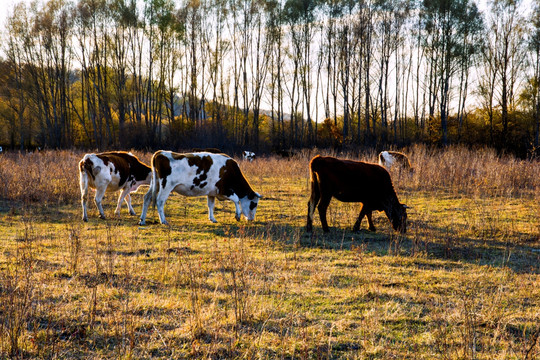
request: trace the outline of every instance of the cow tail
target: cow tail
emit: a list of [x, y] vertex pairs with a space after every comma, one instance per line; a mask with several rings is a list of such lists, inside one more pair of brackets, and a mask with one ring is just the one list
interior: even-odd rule
[[311, 166], [310, 168], [310, 181], [311, 185], [312, 197], [315, 196], [315, 198], [319, 199], [320, 197], [320, 192], [319, 181], [317, 173]]
[[153, 176], [152, 183], [152, 201], [151, 201], [153, 209], [156, 205], [156, 203], [157, 195], [159, 191], [159, 185], [158, 181], [157, 173], [155, 169], [153, 169], [152, 172], [152, 178]]
[[151, 192], [151, 205], [154, 209], [156, 205], [156, 201], [159, 190], [159, 182], [157, 174], [157, 170], [156, 170], [154, 157], [152, 157], [151, 165], [152, 171]]
[[89, 171], [85, 160], [86, 159], [84, 159], [79, 162], [80, 187], [82, 196], [86, 195], [88, 191], [88, 173], [92, 174], [91, 169]]
[[318, 173], [321, 169], [320, 156], [317, 155], [315, 158], [313, 158], [309, 165], [310, 169], [310, 178], [312, 195], [312, 199], [315, 199], [315, 203], [314, 206], [316, 206], [317, 205], [320, 198], [320, 190], [319, 177]]
[[316, 165], [313, 160], [310, 164], [310, 172], [311, 194], [308, 203], [307, 219], [306, 228], [307, 231], [310, 232], [312, 231], [312, 225], [315, 208], [320, 200], [320, 187], [319, 180], [316, 168]]

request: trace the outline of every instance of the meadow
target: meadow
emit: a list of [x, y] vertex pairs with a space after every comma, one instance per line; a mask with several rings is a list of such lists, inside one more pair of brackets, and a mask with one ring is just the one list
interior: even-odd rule
[[[392, 169], [391, 174], [400, 201], [409, 205], [407, 234], [395, 233], [383, 213], [373, 213], [377, 232], [368, 231], [365, 218], [359, 232], [351, 232], [360, 205], [331, 202], [328, 218], [331, 232], [324, 234], [316, 211], [312, 235], [304, 231], [309, 193], [308, 160], [319, 151], [305, 152], [291, 159], [264, 157], [239, 164], [254, 190], [262, 194], [255, 222], [235, 221], [232, 202], [216, 202], [216, 225], [207, 220], [206, 198], [169, 197], [164, 209], [171, 226], [160, 226], [155, 209], [149, 211], [146, 227], [137, 225], [137, 217], [129, 216], [125, 205], [119, 218], [113, 216], [117, 195], [107, 194], [103, 205], [109, 219], [101, 221], [92, 200], [89, 204], [89, 223], [82, 223], [77, 167], [82, 151], [46, 151], [30, 154], [7, 153], [0, 155], [0, 358], [69, 359], [540, 359], [540, 161], [497, 155], [493, 150], [452, 147], [443, 150], [417, 146], [406, 149], [415, 170], [413, 174]], [[146, 187], [132, 195], [135, 210], [139, 215]], [[376, 152], [338, 156], [376, 162]], [[152, 154], [136, 152], [147, 164]]]

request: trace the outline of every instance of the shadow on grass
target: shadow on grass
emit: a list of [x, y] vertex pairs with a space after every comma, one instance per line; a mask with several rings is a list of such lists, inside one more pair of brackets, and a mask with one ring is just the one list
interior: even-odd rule
[[[453, 261], [455, 265], [459, 267], [461, 263], [499, 267], [505, 267], [517, 273], [529, 273], [536, 274], [540, 273], [540, 253], [536, 247], [521, 243], [517, 244], [494, 239], [487, 241], [449, 233], [446, 229], [434, 227], [430, 228], [427, 234], [419, 234], [413, 222], [408, 233], [404, 235], [385, 229], [374, 232], [364, 229], [354, 233], [350, 228], [341, 228], [331, 227], [329, 233], [324, 233], [320, 227], [314, 226], [314, 230], [310, 233], [306, 232], [304, 226], [296, 226], [288, 224], [278, 224], [271, 222], [255, 222], [250, 224], [242, 223], [232, 223], [224, 224], [220, 227], [204, 227], [204, 230], [215, 236], [244, 236], [258, 238], [290, 247], [314, 248], [340, 250], [353, 250], [360, 247], [364, 252], [380, 256], [397, 255], [414, 257], [418, 254], [428, 258]], [[528, 234], [514, 234], [519, 238], [526, 238]]]

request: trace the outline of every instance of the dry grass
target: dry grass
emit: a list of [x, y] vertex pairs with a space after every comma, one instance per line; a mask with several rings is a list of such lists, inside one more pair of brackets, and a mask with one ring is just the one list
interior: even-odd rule
[[[443, 359], [535, 359], [540, 357], [540, 247], [539, 196], [540, 163], [499, 156], [487, 149], [475, 152], [456, 147], [439, 152], [416, 146], [407, 151], [416, 170], [412, 175], [395, 170], [392, 174], [399, 198], [410, 206], [408, 235], [397, 236], [382, 213], [373, 214], [378, 231], [351, 232], [359, 205], [333, 202], [329, 211], [330, 234], [324, 235], [316, 218], [313, 237], [304, 233], [308, 194], [308, 153], [291, 160], [268, 158], [240, 165], [253, 187], [263, 195], [255, 223], [235, 222], [231, 202], [218, 202], [215, 214], [219, 224], [207, 221], [206, 199], [171, 196], [165, 207], [172, 227], [154, 224], [139, 228], [123, 207], [121, 219], [112, 218], [116, 197], [108, 194], [104, 206], [111, 219], [97, 220], [97, 210], [91, 205], [89, 224], [81, 223], [76, 164], [83, 153], [64, 151], [25, 155], [5, 154], [0, 157], [1, 206], [0, 212], [0, 358], [78, 358], [83, 359], [124, 358], [222, 358]], [[133, 204], [139, 213], [144, 191], [134, 195]], [[376, 153], [362, 153], [359, 159], [375, 161]], [[158, 220], [155, 211], [149, 211], [149, 222]], [[138, 154], [147, 162], [151, 154]]]

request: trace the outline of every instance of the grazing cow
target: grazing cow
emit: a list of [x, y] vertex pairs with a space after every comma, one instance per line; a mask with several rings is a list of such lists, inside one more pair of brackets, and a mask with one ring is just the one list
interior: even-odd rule
[[370, 231], [376, 231], [372, 221], [372, 212], [376, 210], [385, 212], [394, 229], [406, 233], [406, 206], [399, 202], [391, 181], [388, 171], [379, 165], [357, 161], [347, 160], [342, 160], [332, 157], [322, 157], [318, 155], [310, 161], [311, 187], [311, 195], [308, 205], [308, 209], [306, 230], [311, 233], [314, 209], [317, 205], [323, 230], [328, 233], [329, 229], [326, 218], [326, 212], [332, 197], [343, 202], [361, 202], [362, 206], [359, 216], [353, 227], [353, 231], [358, 231], [363, 217], [367, 216]]
[[218, 154], [223, 153], [220, 149], [214, 148], [194, 148], [193, 147], [192, 152], [208, 152]]
[[246, 161], [252, 162], [255, 158], [256, 156], [254, 152], [247, 151], [243, 151], [242, 156], [243, 160]]
[[389, 170], [391, 168], [396, 164], [400, 166], [404, 169], [406, 169], [412, 172], [413, 169], [409, 160], [407, 156], [403, 153], [395, 151], [383, 151], [378, 155], [378, 160], [379, 164]]
[[96, 154], [86, 154], [79, 163], [80, 177], [80, 184], [83, 214], [82, 221], [88, 221], [87, 214], [88, 186], [96, 189], [95, 198], [95, 202], [100, 214], [100, 218], [104, 219], [105, 215], [101, 203], [103, 197], [106, 192], [113, 192], [121, 190], [116, 209], [114, 214], [119, 215], [122, 202], [125, 200], [128, 206], [130, 215], [136, 215], [131, 204], [130, 192], [134, 191], [141, 185], [146, 185], [150, 184], [151, 178], [151, 168], [147, 165], [143, 163], [132, 153], [120, 152], [108, 152]]
[[144, 198], [143, 208], [139, 224], [144, 225], [147, 212], [150, 203], [156, 204], [161, 224], [167, 224], [164, 213], [164, 205], [169, 195], [173, 190], [185, 196], [207, 196], [207, 201], [209, 213], [209, 220], [215, 223], [214, 212], [215, 199], [224, 200], [228, 199], [234, 202], [236, 208], [235, 219], [240, 220], [241, 213], [250, 221], [254, 219], [260, 195], [254, 192], [242, 173], [236, 161], [224, 154], [216, 154], [207, 152], [183, 154], [159, 150], [152, 156], [152, 182], [149, 190]]

